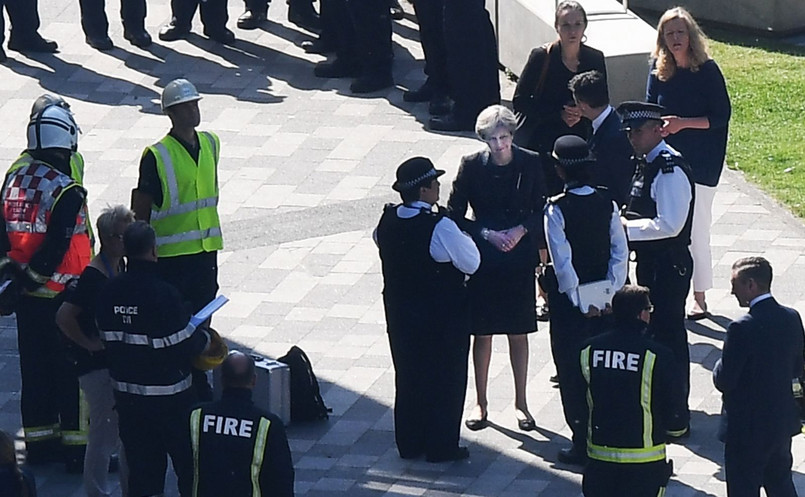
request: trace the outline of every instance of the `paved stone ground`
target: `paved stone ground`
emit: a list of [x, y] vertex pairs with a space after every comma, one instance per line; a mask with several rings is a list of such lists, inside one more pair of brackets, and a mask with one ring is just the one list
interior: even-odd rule
[[[547, 379], [552, 375], [546, 327], [530, 337], [532, 354], [528, 388], [531, 409], [540, 427], [535, 433], [518, 432], [513, 413], [512, 381], [504, 339], [496, 341], [491, 370], [490, 430], [462, 433], [473, 455], [468, 461], [439, 465], [399, 460], [394, 449], [392, 425], [393, 376], [383, 322], [379, 260], [370, 236], [384, 202], [396, 200], [390, 189], [395, 168], [404, 158], [417, 154], [428, 155], [453, 178], [460, 156], [481, 146], [469, 135], [425, 133], [426, 106], [403, 103], [399, 88], [360, 98], [349, 96], [348, 81], [315, 79], [311, 67], [321, 57], [306, 55], [298, 45], [310, 36], [287, 22], [285, 4], [276, 0], [264, 30], [239, 32], [235, 48], [221, 47], [195, 34], [188, 40], [137, 50], [123, 41], [113, 2], [109, 6], [112, 37], [120, 48], [101, 54], [85, 45], [78, 23], [77, 2], [40, 1], [44, 35], [60, 41], [61, 54], [27, 57], [10, 51], [11, 60], [0, 69], [0, 163], [10, 163], [24, 146], [24, 128], [32, 100], [45, 90], [62, 94], [70, 101], [83, 128], [80, 147], [87, 159], [87, 182], [94, 214], [107, 204], [126, 203], [136, 180], [139, 153], [169, 129], [157, 103], [161, 87], [179, 75], [194, 81], [202, 93], [203, 127], [219, 132], [222, 140], [221, 205], [227, 247], [221, 258], [221, 291], [233, 300], [216, 319], [216, 325], [234, 344], [275, 358], [297, 343], [309, 353], [334, 416], [326, 423], [289, 428], [297, 475], [297, 495], [580, 496], [580, 472], [556, 462], [556, 452], [568, 443], [569, 431], [562, 420], [559, 396]], [[716, 286], [708, 295], [715, 319], [691, 325], [693, 436], [682, 445], [669, 447], [677, 470], [667, 492], [670, 496], [725, 495], [721, 445], [715, 438], [720, 399], [710, 382], [710, 371], [719, 355], [725, 324], [741, 313], [728, 291], [729, 265], [740, 256], [759, 253], [771, 259], [776, 271], [774, 291], [781, 300], [805, 310], [803, 226], [737, 175], [728, 171], [716, 197], [713, 237]], [[19, 377], [13, 320], [0, 321], [0, 428], [19, 434]], [[422, 54], [411, 17], [395, 25], [395, 78], [402, 87], [416, 85], [422, 81]], [[40, 497], [83, 496], [79, 479], [53, 466], [36, 470]], [[153, 35], [170, 14], [166, 0], [149, 1], [148, 28]], [[805, 439], [795, 439], [795, 482], [805, 491]], [[230, 5], [231, 26], [240, 11], [239, 1]], [[511, 96], [512, 84], [505, 83], [504, 95]]]

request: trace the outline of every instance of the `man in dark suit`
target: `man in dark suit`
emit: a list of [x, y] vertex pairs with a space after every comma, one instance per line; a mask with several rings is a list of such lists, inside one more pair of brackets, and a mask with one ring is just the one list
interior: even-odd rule
[[569, 87], [581, 114], [592, 122], [593, 134], [588, 140], [589, 147], [596, 160], [596, 166], [593, 171], [593, 181], [596, 186], [605, 186], [610, 192], [613, 200], [622, 208], [628, 201], [632, 177], [634, 173], [634, 163], [632, 159], [632, 148], [625, 131], [621, 130], [621, 120], [610, 104], [608, 89], [605, 75], [598, 71], [592, 70], [577, 75], [570, 80]]
[[801, 430], [798, 408], [794, 396], [794, 389], [799, 390], [799, 379], [803, 372], [803, 324], [796, 310], [780, 305], [771, 295], [772, 268], [767, 260], [761, 257], [746, 257], [735, 262], [732, 267], [732, 292], [741, 307], [749, 307], [749, 312], [729, 325], [721, 357], [714, 370], [714, 383], [723, 394], [727, 423], [725, 446], [725, 465], [728, 495], [732, 497], [758, 497], [762, 486], [769, 497], [791, 497], [797, 495], [791, 476], [792, 461], [791, 438]]

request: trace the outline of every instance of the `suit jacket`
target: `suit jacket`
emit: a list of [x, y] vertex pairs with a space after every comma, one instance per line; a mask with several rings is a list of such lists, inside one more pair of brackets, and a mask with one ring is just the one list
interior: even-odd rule
[[800, 432], [800, 423], [798, 407], [793, 396], [792, 383], [803, 374], [803, 324], [797, 311], [781, 305], [771, 297], [756, 303], [750, 308], [749, 312], [729, 325], [720, 362], [714, 372], [715, 385], [724, 395], [724, 404], [728, 419], [725, 443], [737, 443], [755, 446], [774, 443]]
[[632, 160], [633, 150], [624, 131], [620, 131], [621, 121], [614, 109], [605, 119], [599, 128], [588, 141], [591, 152], [595, 155], [597, 162], [593, 170], [593, 179], [596, 185], [607, 187], [611, 194], [613, 200], [622, 207], [628, 202], [630, 189], [635, 166]]

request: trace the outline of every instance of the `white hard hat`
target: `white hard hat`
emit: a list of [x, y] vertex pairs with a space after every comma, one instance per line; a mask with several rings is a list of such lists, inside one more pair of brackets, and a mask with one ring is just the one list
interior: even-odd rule
[[182, 103], [196, 101], [202, 98], [193, 84], [184, 78], [174, 80], [167, 84], [162, 93], [161, 100], [161, 104], [163, 112], [168, 108]]
[[32, 116], [27, 129], [27, 150], [37, 150], [55, 148], [76, 151], [80, 129], [76, 123], [71, 112], [60, 105], [54, 104], [44, 107]]

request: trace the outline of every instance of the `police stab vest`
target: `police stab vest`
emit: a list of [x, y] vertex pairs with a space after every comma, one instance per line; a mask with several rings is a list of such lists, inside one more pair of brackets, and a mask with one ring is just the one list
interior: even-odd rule
[[199, 132], [197, 136], [199, 143], [199, 154], [197, 164], [181, 143], [169, 135], [147, 149], [154, 155], [163, 193], [162, 205], [152, 205], [151, 218], [150, 222], [156, 233], [157, 239], [157, 251], [159, 257], [168, 257], [216, 251], [224, 247], [217, 208], [219, 193], [217, 181], [217, 165], [219, 158], [220, 141], [215, 134], [208, 132]]
[[[78, 183], [68, 176], [42, 162], [34, 160], [29, 156], [24, 155], [12, 165], [7, 175], [2, 194], [2, 203], [7, 232], [11, 248], [8, 253], [8, 257], [25, 267], [45, 240], [52, 211], [62, 194], [71, 188], [82, 188]], [[92, 258], [86, 209], [84, 205], [78, 214], [68, 250], [50, 278], [42, 277], [43, 285], [31, 293], [35, 296], [52, 298], [64, 289], [66, 282], [73, 278], [77, 278]]]

